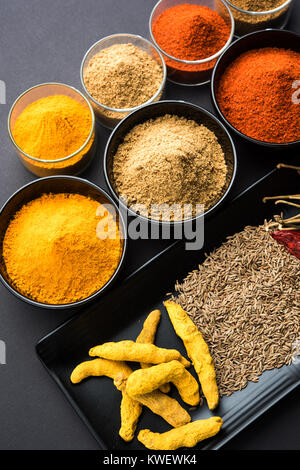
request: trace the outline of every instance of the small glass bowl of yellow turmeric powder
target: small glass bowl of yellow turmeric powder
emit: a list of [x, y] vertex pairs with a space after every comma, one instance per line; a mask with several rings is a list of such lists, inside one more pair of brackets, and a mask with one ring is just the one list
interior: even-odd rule
[[58, 83], [45, 83], [34, 86], [20, 95], [12, 106], [8, 118], [8, 129], [11, 140], [21, 161], [28, 170], [38, 176], [47, 176], [60, 174], [77, 175], [84, 171], [91, 162], [95, 154], [96, 144], [95, 119], [94, 112], [89, 102], [81, 92], [69, 85]]

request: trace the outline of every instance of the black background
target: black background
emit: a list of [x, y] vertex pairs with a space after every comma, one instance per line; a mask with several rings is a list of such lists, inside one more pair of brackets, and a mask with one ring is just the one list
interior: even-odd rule
[[[79, 74], [81, 60], [87, 49], [100, 38], [113, 33], [136, 33], [148, 38], [148, 19], [156, 0], [25, 0], [0, 0], [0, 79], [6, 83], [6, 104], [0, 104], [0, 152], [1, 157], [0, 204], [4, 204], [10, 195], [22, 185], [33, 180], [35, 176], [29, 173], [18, 160], [7, 133], [7, 117], [10, 107], [19, 94], [28, 88], [39, 83], [55, 81], [69, 84], [81, 89]], [[6, 365], [0, 365], [0, 450], [25, 449], [98, 449], [97, 444], [60, 391], [39, 362], [34, 349], [37, 341], [75, 313], [70, 311], [53, 311], [34, 308], [17, 299], [1, 285], [0, 290], [0, 339], [6, 342]], [[224, 449], [300, 449], [300, 408], [299, 391], [295, 391], [266, 413], [224, 447]], [[238, 171], [231, 198], [237, 194], [273, 168], [278, 161], [292, 160], [293, 156], [282, 152], [275, 154], [263, 148], [254, 146], [235, 138], [238, 155]], [[212, 111], [209, 86], [197, 87], [184, 87], [168, 83], [165, 98], [190, 101]], [[137, 243], [135, 247], [130, 246], [124, 276], [132, 271], [155, 253], [164, 244], [159, 243]], [[102, 169], [103, 150], [110, 132], [99, 126], [99, 145], [97, 155], [91, 166], [82, 176], [106, 189]], [[300, 1], [296, 0], [287, 29], [300, 32]]]

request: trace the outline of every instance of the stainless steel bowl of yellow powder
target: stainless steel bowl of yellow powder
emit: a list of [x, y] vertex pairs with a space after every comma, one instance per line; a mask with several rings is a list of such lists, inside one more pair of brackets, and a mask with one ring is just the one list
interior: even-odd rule
[[82, 93], [71, 86], [59, 83], [45, 83], [33, 87], [21, 94], [13, 104], [8, 117], [8, 129], [11, 140], [22, 162], [26, 168], [36, 175], [43, 176], [62, 174], [71, 175], [77, 175], [84, 171], [91, 162], [95, 154], [96, 144], [95, 119], [93, 110], [88, 100]]
[[114, 34], [97, 41], [86, 53], [82, 61], [80, 73], [82, 86], [92, 105], [99, 122], [104, 126], [111, 129], [130, 113], [142, 106], [161, 99], [165, 88], [167, 72], [163, 57], [155, 45], [141, 36], [130, 34]]
[[10, 197], [0, 212], [0, 278], [4, 285], [19, 298], [33, 305], [49, 308], [59, 308], [76, 307], [94, 299], [105, 291], [117, 277], [124, 260], [126, 249], [126, 229], [123, 217], [109, 195], [95, 185], [81, 178], [69, 176], [53, 176], [39, 179], [23, 187]]

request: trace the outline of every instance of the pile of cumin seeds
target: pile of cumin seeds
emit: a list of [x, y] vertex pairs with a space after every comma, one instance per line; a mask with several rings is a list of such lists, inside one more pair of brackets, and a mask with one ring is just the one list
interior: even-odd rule
[[300, 263], [298, 259], [287, 252], [284, 247], [276, 243], [262, 225], [258, 227], [247, 226], [244, 230], [228, 238], [226, 242], [210, 254], [199, 268], [190, 273], [182, 283], [177, 283], [175, 289], [178, 293], [178, 297], [172, 298], [185, 309], [201, 332], [210, 349], [214, 361], [220, 394], [228, 396], [246, 386], [248, 381], [256, 382], [263, 371], [280, 367], [285, 364], [290, 364], [293, 353], [293, 343], [300, 339], [300, 279], [299, 275]]

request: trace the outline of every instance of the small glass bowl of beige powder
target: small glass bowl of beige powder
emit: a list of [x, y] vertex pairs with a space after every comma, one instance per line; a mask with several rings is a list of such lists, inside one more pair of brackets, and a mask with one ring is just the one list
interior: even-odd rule
[[159, 51], [151, 42], [140, 36], [131, 34], [114, 34], [97, 41], [87, 52], [82, 60], [80, 75], [83, 88], [95, 112], [96, 117], [103, 126], [112, 129], [125, 117], [142, 106], [157, 101], [161, 100], [165, 88], [167, 72], [163, 57]]
[[225, 0], [231, 10], [235, 20], [235, 36], [241, 36], [256, 31], [271, 28], [283, 29], [287, 25], [291, 11], [291, 7], [295, 0]]

